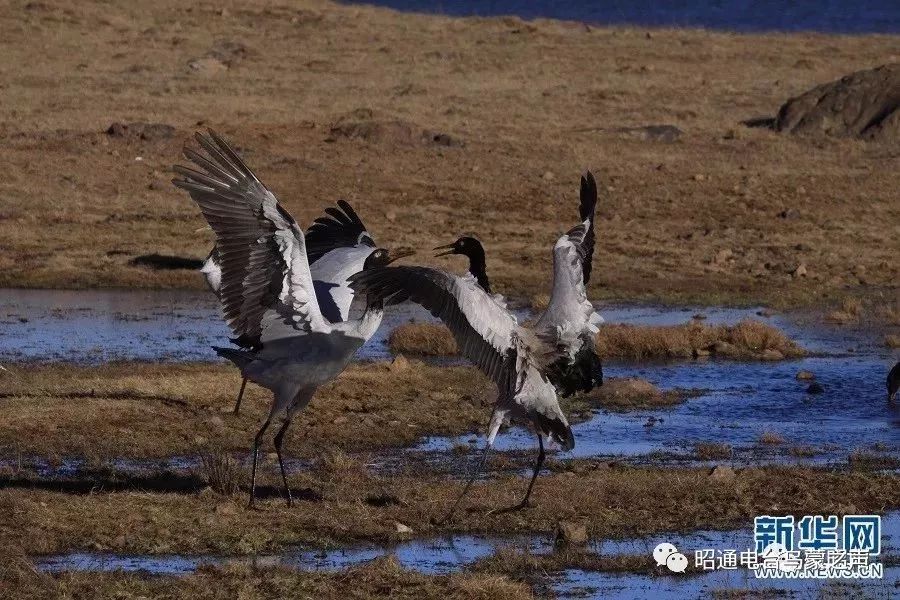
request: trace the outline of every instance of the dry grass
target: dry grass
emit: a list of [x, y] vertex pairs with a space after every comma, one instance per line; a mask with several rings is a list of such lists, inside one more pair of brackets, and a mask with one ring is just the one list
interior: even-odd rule
[[721, 460], [730, 458], [732, 455], [732, 448], [729, 444], [710, 442], [702, 442], [696, 444], [694, 448], [696, 457], [700, 460]]
[[[255, 432], [270, 408], [271, 393], [249, 384], [240, 416], [229, 413], [241, 379], [231, 366], [203, 364], [159, 364], [128, 363], [86, 367], [61, 364], [12, 368], [16, 377], [0, 371], [0, 453], [5, 456], [25, 455], [47, 457], [80, 456], [99, 463], [110, 457], [160, 457], [195, 453], [197, 447], [212, 443], [226, 453], [248, 453]], [[308, 407], [295, 418], [284, 443], [288, 456], [316, 456], [325, 448], [360, 451], [411, 444], [425, 435], [456, 435], [483, 428], [490, 414], [486, 404], [494, 402], [495, 388], [476, 369], [467, 367], [436, 368], [413, 360], [395, 364], [379, 363], [351, 365], [334, 384], [321, 389]]]
[[694, 391], [676, 390], [661, 390], [649, 381], [638, 378], [605, 378], [603, 385], [595, 389], [583, 398], [592, 406], [597, 406], [612, 410], [630, 410], [663, 408], [673, 406], [682, 402], [688, 398], [698, 393]]
[[391, 333], [388, 341], [390, 350], [396, 354], [402, 353], [435, 356], [448, 356], [458, 354], [457, 345], [450, 332], [444, 325], [432, 323], [407, 323], [396, 327]]
[[830, 322], [838, 324], [849, 324], [859, 322], [863, 306], [861, 301], [857, 298], [845, 298], [839, 308], [829, 313], [826, 318]]
[[231, 496], [236, 494], [247, 479], [247, 474], [243, 466], [228, 453], [218, 447], [204, 447], [198, 453], [201, 459], [202, 469], [208, 484], [214, 491], [225, 496]]
[[26, 566], [0, 570], [0, 587], [8, 586], [18, 600], [29, 600], [43, 598], [115, 598], [123, 600], [151, 598], [230, 600], [236, 598], [252, 600], [295, 598], [330, 600], [385, 598], [404, 600], [522, 600], [535, 598], [529, 586], [495, 574], [461, 574], [430, 576], [405, 570], [392, 558], [381, 558], [339, 573], [307, 572], [278, 567], [261, 568], [239, 565], [221, 567], [203, 566], [193, 575], [182, 577], [148, 577], [142, 574], [114, 573], [64, 573], [52, 576], [35, 573]]
[[[777, 360], [804, 356], [806, 352], [777, 328], [757, 320], [747, 319], [733, 325], [706, 325], [697, 320], [673, 326], [602, 325], [597, 338], [597, 349], [602, 357], [630, 360], [689, 358], [712, 355], [717, 357], [741, 360]], [[391, 352], [403, 353], [448, 356], [457, 354], [457, 347], [448, 329], [443, 324], [423, 323], [411, 323], [402, 325], [393, 331], [389, 339]]]
[[[591, 282], [590, 297], [790, 305], [831, 302], [850, 292], [896, 291], [895, 230], [883, 224], [897, 222], [898, 173], [890, 147], [848, 139], [817, 142], [738, 125], [745, 118], [774, 114], [785, 99], [850, 72], [880, 64], [897, 51], [894, 35], [739, 34], [698, 30], [586, 27], [577, 23], [427, 16], [314, 0], [279, 5], [253, 0], [231, 11], [167, 0], [138, 4], [121, 0], [70, 4], [48, 0], [0, 16], [0, 48], [6, 61], [0, 99], [0, 162], [9, 174], [0, 188], [0, 286], [203, 286], [192, 270], [155, 271], [131, 264], [141, 254], [205, 257], [211, 240], [194, 232], [203, 222], [195, 205], [168, 183], [168, 170], [199, 121], [217, 128], [239, 145], [252, 167], [304, 225], [337, 197], [349, 198], [381, 244], [432, 248], [437, 230], [474, 231], [488, 244], [492, 283], [505, 294], [527, 298], [549, 290], [551, 243], [575, 223], [578, 173], [590, 166], [601, 180], [597, 255], [602, 262]], [[171, 124], [173, 132], [148, 139], [104, 134], [112, 121]], [[620, 127], [671, 123], [685, 132], [675, 143], [652, 142], [621, 133]], [[424, 252], [414, 260], [462, 269], [457, 259], [432, 259]], [[801, 262], [807, 266], [806, 277], [791, 276]]]
[[896, 334], [889, 334], [884, 337], [884, 343], [886, 347], [893, 348], [900, 348], [900, 335]]
[[805, 351], [778, 329], [770, 325], [758, 321], [747, 319], [735, 325], [706, 325], [695, 320], [681, 325], [663, 326], [603, 325], [597, 338], [597, 350], [602, 357], [635, 360], [670, 358], [687, 358], [711, 355], [718, 357], [743, 360], [750, 359], [772, 360], [805, 356]]
[[[72, 493], [19, 485], [0, 488], [0, 509], [6, 518], [0, 523], [0, 544], [13, 548], [26, 544], [28, 554], [64, 552], [79, 549], [150, 554], [181, 553], [243, 554], [272, 551], [299, 543], [317, 547], [343, 542], [389, 542], [407, 538], [396, 530], [397, 521], [411, 526], [417, 536], [426, 537], [448, 531], [496, 534], [551, 533], [561, 519], [584, 523], [591, 538], [641, 536], [662, 531], [747, 526], [756, 514], [810, 514], [804, 510], [840, 514], [853, 510], [879, 512], [898, 507], [900, 480], [894, 475], [868, 471], [843, 472], [797, 467], [740, 468], [726, 483], [710, 477], [707, 469], [609, 467], [605, 462], [576, 461], [540, 478], [534, 491], [534, 508], [515, 514], [487, 515], [489, 509], [510, 504], [524, 492], [525, 481], [517, 475], [497, 475], [475, 484], [452, 525], [437, 529], [432, 521], [443, 514], [460, 490], [463, 482], [426, 470], [380, 477], [359, 468], [329, 475], [313, 472], [294, 472], [289, 479], [298, 501], [289, 509], [280, 495], [277, 466], [262, 468], [260, 510], [247, 510], [244, 497], [225, 498], [208, 490], [184, 493], [152, 491], [103, 491], [102, 482], [94, 481], [95, 493]], [[398, 501], [375, 501], [390, 496]], [[518, 464], [524, 470], [528, 456]]]
[[763, 431], [759, 437], [759, 443], [763, 445], [780, 445], [785, 443], [785, 438], [776, 432], [772, 431]]

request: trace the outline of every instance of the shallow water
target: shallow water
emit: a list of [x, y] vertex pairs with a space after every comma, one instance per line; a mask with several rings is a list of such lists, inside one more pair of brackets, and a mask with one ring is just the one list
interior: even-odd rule
[[[230, 346], [228, 329], [221, 316], [218, 301], [210, 292], [151, 290], [137, 292], [124, 290], [56, 290], [0, 289], [0, 362], [55, 361], [94, 364], [115, 360], [170, 361], [219, 361], [211, 345]], [[385, 360], [391, 358], [385, 341], [393, 328], [412, 319], [431, 319], [430, 315], [417, 305], [408, 304], [388, 310], [381, 328], [358, 353], [358, 358], [365, 360]]]
[[[498, 537], [458, 535], [406, 542], [390, 547], [368, 545], [317, 551], [289, 551], [282, 554], [250, 557], [190, 556], [182, 555], [158, 556], [119, 555], [106, 553], [78, 553], [38, 558], [35, 562], [38, 569], [49, 572], [70, 570], [93, 571], [143, 571], [160, 575], [183, 575], [191, 573], [204, 564], [249, 564], [259, 566], [279, 565], [303, 570], [338, 571], [387, 555], [393, 555], [404, 568], [428, 574], [441, 574], [459, 571], [478, 560], [489, 557], [501, 548], [510, 548], [523, 553], [544, 553], [552, 551], [552, 540], [541, 536]], [[705, 597], [714, 589], [788, 589], [810, 594], [820, 589], [822, 582], [781, 580], [777, 583], [759, 581], [745, 571], [717, 571], [694, 576], [608, 573], [568, 570], [553, 576], [552, 588], [561, 597], [611, 598], [672, 597], [686, 598]], [[625, 555], [651, 555], [654, 547], [662, 541], [672, 543], [693, 561], [693, 551], [701, 549], [740, 550], [752, 547], [752, 533], [748, 530], [700, 531], [687, 534], [665, 533], [638, 539], [594, 541], [589, 549], [606, 556]], [[882, 516], [882, 556], [900, 553], [900, 511]], [[885, 578], [880, 581], [867, 581], [862, 584], [866, 594], [876, 597], [891, 589], [900, 576], [900, 567], [885, 569]]]
[[365, 0], [361, 3], [385, 6], [400, 10], [463, 16], [515, 15], [526, 19], [551, 18], [580, 21], [604, 25], [620, 24], [656, 27], [698, 27], [736, 31], [813, 31], [839, 33], [862, 33], [869, 32], [892, 33], [900, 31], [900, 5], [890, 0], [865, 0], [854, 2], [843, 0], [801, 0], [793, 2], [772, 2], [768, 0], [735, 0], [662, 2], [617, 0], [564, 1], [554, 0], [507, 0], [486, 2], [482, 0]]
[[[816, 355], [799, 360], [775, 362], [746, 362], [711, 360], [605, 364], [604, 371], [610, 377], [644, 377], [664, 389], [682, 388], [706, 390], [704, 394], [672, 408], [621, 413], [598, 411], [593, 419], [575, 426], [576, 449], [559, 457], [643, 457], [655, 461], [665, 452], [668, 460], [690, 461], [697, 442], [729, 443], [734, 449], [733, 462], [740, 464], [767, 462], [844, 462], [853, 450], [900, 458], [900, 410], [889, 408], [885, 402], [884, 377], [892, 363], [892, 354], [871, 331], [853, 327], [823, 326], [805, 315], [763, 317], [757, 308], [670, 308], [607, 305], [600, 310], [608, 323], [667, 325], [683, 323], [700, 313], [708, 324], [733, 323], [749, 317], [771, 322]], [[207, 292], [102, 290], [94, 291], [6, 290], [0, 290], [0, 364], [12, 361], [69, 361], [94, 364], [110, 360], [219, 360], [209, 346], [228, 343], [226, 327], [221, 319], [216, 298]], [[360, 359], [390, 359], [386, 341], [393, 327], [410, 320], [433, 321], [431, 315], [416, 305], [391, 306], [378, 333], [359, 352]], [[453, 445], [482, 443], [476, 434], [451, 438], [428, 438], [412, 450], [440, 459]], [[515, 429], [500, 434], [496, 445], [499, 450], [533, 449], [535, 440], [523, 430]], [[811, 370], [826, 392], [808, 396], [805, 383], [794, 378], [800, 369]], [[758, 439], [763, 432], [780, 434], [785, 444], [761, 447]], [[815, 451], [814, 457], [795, 458], [787, 449], [798, 446]], [[461, 359], [437, 359], [442, 364], [461, 363]]]
[[[707, 324], [734, 323], [749, 317], [771, 322], [815, 355], [806, 358], [779, 362], [711, 360], [632, 363], [610, 362], [603, 366], [606, 377], [641, 377], [664, 389], [705, 389], [702, 395], [671, 408], [626, 412], [597, 411], [593, 419], [574, 426], [576, 446], [572, 452], [557, 454], [557, 458], [640, 456], [660, 451], [690, 460], [696, 443], [707, 442], [730, 444], [734, 450], [734, 462], [741, 464], [765, 462], [844, 462], [852, 451], [900, 458], [900, 410], [887, 406], [884, 379], [892, 364], [892, 351], [882, 346], [871, 332], [856, 327], [824, 327], [804, 318], [760, 317], [757, 309], [676, 309], [609, 307], [601, 311], [607, 323], [668, 325], [683, 323], [699, 312], [705, 316]], [[535, 448], [534, 436], [520, 429], [512, 429], [500, 434], [494, 447], [503, 450]], [[450, 438], [434, 437], [424, 441], [414, 450], [444, 452], [459, 444], [481, 444], [479, 436], [469, 435]], [[826, 392], [812, 395], [805, 393], [810, 382], [798, 381], [796, 375], [799, 370], [812, 371]], [[786, 442], [778, 445], [761, 445], [758, 440], [763, 432], [777, 433]], [[816, 455], [800, 459], [788, 453], [791, 446], [814, 450]]]

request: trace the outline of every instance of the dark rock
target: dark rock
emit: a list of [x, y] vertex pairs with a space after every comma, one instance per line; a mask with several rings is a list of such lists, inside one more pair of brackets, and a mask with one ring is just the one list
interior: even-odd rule
[[386, 118], [380, 118], [368, 109], [358, 109], [337, 119], [330, 129], [330, 134], [327, 140], [333, 142], [338, 138], [359, 139], [374, 143], [408, 146], [424, 144], [451, 147], [462, 146], [464, 142], [448, 134], [423, 129], [412, 123], [398, 119]]
[[775, 129], [781, 132], [808, 135], [821, 135], [899, 141], [900, 137], [900, 63], [893, 63], [868, 70], [858, 71], [832, 82], [818, 86], [797, 97], [788, 100], [780, 109], [775, 124]]
[[816, 382], [812, 382], [807, 388], [806, 392], [809, 394], [820, 394], [825, 392], [824, 387], [820, 384]]

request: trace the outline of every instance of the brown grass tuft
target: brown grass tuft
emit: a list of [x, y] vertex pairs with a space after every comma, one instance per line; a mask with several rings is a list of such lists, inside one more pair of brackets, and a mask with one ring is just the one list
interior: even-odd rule
[[696, 444], [694, 448], [695, 454], [699, 460], [718, 460], [727, 459], [732, 456], [732, 448], [729, 444], [710, 442], [702, 442]]
[[454, 355], [458, 352], [456, 344], [449, 330], [443, 324], [427, 323], [407, 323], [399, 326], [392, 331], [388, 341], [390, 350], [394, 353], [404, 353], [435, 356], [445, 356]]
[[200, 449], [198, 453], [201, 460], [203, 473], [209, 486], [217, 493], [227, 496], [237, 494], [246, 480], [246, 471], [241, 463], [220, 447], [207, 446]]
[[862, 302], [856, 298], [847, 298], [843, 300], [840, 308], [831, 312], [826, 316], [826, 320], [838, 324], [849, 324], [858, 322], [862, 312]]
[[779, 445], [785, 443], [785, 439], [779, 434], [775, 432], [771, 431], [764, 431], [759, 438], [759, 443], [765, 445]]
[[746, 319], [733, 326], [723, 325], [709, 326], [696, 321], [674, 326], [652, 326], [610, 325], [602, 326], [597, 337], [597, 349], [602, 357], [635, 360], [698, 357], [708, 355], [736, 359], [771, 359], [792, 358], [805, 355], [805, 351], [778, 329], [770, 325], [751, 319]]

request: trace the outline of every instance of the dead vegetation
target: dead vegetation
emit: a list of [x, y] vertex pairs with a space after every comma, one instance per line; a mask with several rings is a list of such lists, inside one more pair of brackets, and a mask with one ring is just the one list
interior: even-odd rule
[[[258, 425], [269, 411], [271, 392], [249, 384], [240, 416], [229, 413], [241, 380], [235, 368], [219, 364], [167, 364], [123, 363], [89, 367], [61, 364], [10, 367], [10, 372], [0, 371], [0, 455], [42, 456], [51, 462], [73, 455], [98, 464], [109, 458], [148, 458], [196, 454], [197, 447], [211, 444], [221, 452], [247, 454]], [[493, 386], [476, 369], [468, 367], [436, 367], [399, 359], [393, 363], [354, 364], [335, 383], [320, 390], [309, 407], [298, 415], [284, 442], [289, 457], [317, 456], [328, 447], [354, 452], [409, 445], [426, 435], [457, 435], [485, 427], [495, 394]]]
[[[597, 350], [601, 357], [633, 361], [663, 359], [690, 359], [710, 356], [738, 360], [779, 360], [805, 356], [807, 352], [776, 327], [756, 320], [746, 319], [734, 325], [707, 325], [698, 320], [674, 326], [657, 326], [617, 324], [601, 326], [596, 342]], [[443, 356], [456, 355], [457, 349], [453, 337], [444, 325], [431, 323], [409, 323], [399, 327], [390, 335], [390, 348], [392, 352]]]
[[695, 358], [707, 356], [740, 360], [776, 360], [805, 356], [805, 351], [777, 328], [759, 321], [747, 319], [733, 325], [707, 325], [695, 320], [681, 325], [663, 326], [603, 325], [597, 339], [597, 351], [602, 357], [636, 360], [676, 358]]
[[[435, 230], [473, 231], [487, 243], [493, 285], [508, 296], [528, 298], [548, 291], [550, 247], [575, 219], [578, 174], [591, 167], [601, 180], [597, 251], [603, 262], [591, 282], [591, 298], [792, 306], [836, 301], [846, 293], [896, 293], [895, 231], [898, 175], [893, 154], [880, 143], [833, 139], [818, 143], [738, 124], [744, 119], [774, 115], [785, 99], [857, 70], [882, 64], [896, 49], [895, 37], [878, 35], [744, 34], [699, 30], [586, 27], [577, 23], [502, 18], [459, 19], [310, 0], [280, 6], [254, 0], [236, 10], [189, 6], [174, 0], [143, 3], [113, 2], [43, 3], [0, 17], [0, 45], [7, 66], [0, 94], [0, 161], [11, 175], [0, 189], [0, 286], [93, 287], [203, 287], [193, 270], [147, 270], [132, 259], [149, 254], [198, 259], [207, 254], [211, 239], [194, 233], [204, 223], [195, 206], [169, 184], [169, 169], [198, 122], [215, 127], [237, 144], [249, 163], [303, 225], [340, 196], [350, 200], [380, 243], [426, 249], [435, 246]], [[647, 131], [652, 124], [680, 133], [676, 139], [622, 133]], [[414, 261], [461, 268], [456, 259], [432, 259], [424, 251]]]
[[679, 404], [688, 398], [700, 394], [700, 390], [661, 390], [651, 382], [640, 378], [605, 378], [603, 385], [593, 390], [588, 395], [577, 397], [587, 402], [591, 406], [620, 411], [666, 408]]
[[391, 332], [388, 342], [390, 350], [396, 354], [404, 353], [431, 356], [449, 356], [458, 354], [457, 345], [449, 330], [444, 325], [436, 323], [420, 323], [401, 324]]
[[522, 600], [535, 598], [530, 587], [499, 574], [473, 573], [442, 575], [425, 575], [403, 569], [394, 559], [386, 557], [336, 573], [299, 571], [283, 567], [259, 567], [247, 565], [201, 566], [196, 573], [185, 577], [159, 576], [151, 577], [138, 573], [87, 573], [69, 572], [51, 576], [35, 572], [23, 557], [20, 564], [6, 564], [0, 571], [0, 598], [3, 588], [14, 591], [16, 600], [34, 600], [46, 598], [119, 598], [124, 600], [150, 598], [229, 600], [235, 598], [255, 600], [294, 598], [312, 598], [324, 600], [365, 600], [378, 597], [387, 597], [405, 600]]
[[[247, 554], [273, 551], [296, 544], [318, 547], [361, 541], [381, 543], [408, 539], [408, 533], [398, 533], [396, 523], [408, 524], [415, 536], [426, 537], [446, 532], [476, 532], [489, 534], [552, 533], [560, 520], [583, 523], [590, 539], [640, 536], [665, 531], [748, 526], [755, 514], [791, 514], [815, 511], [838, 514], [855, 510], [879, 513], [896, 507], [900, 492], [898, 477], [871, 471], [848, 472], [798, 467], [737, 468], [726, 481], [709, 476], [708, 469], [612, 466], [605, 462], [578, 460], [557, 465], [537, 482], [532, 509], [515, 514], [487, 515], [489, 509], [508, 505], [521, 496], [525, 483], [514, 468], [511, 474], [495, 473], [487, 481], [475, 483], [455, 522], [440, 529], [433, 524], [459, 493], [463, 482], [421, 468], [386, 476], [373, 475], [361, 462], [349, 468], [292, 472], [290, 481], [297, 503], [288, 509], [281, 495], [277, 466], [270, 463], [261, 470], [259, 510], [247, 510], [245, 494], [225, 498], [206, 488], [180, 493], [120, 489], [106, 492], [102, 479], [94, 479], [82, 493], [49, 482], [6, 484], [0, 490], [0, 509], [6, 518], [0, 523], [0, 545], [17, 548], [26, 542], [29, 555], [87, 549], [125, 553]], [[520, 457], [518, 468], [525, 469], [531, 457]], [[661, 510], [677, 500], [678, 510]]]

